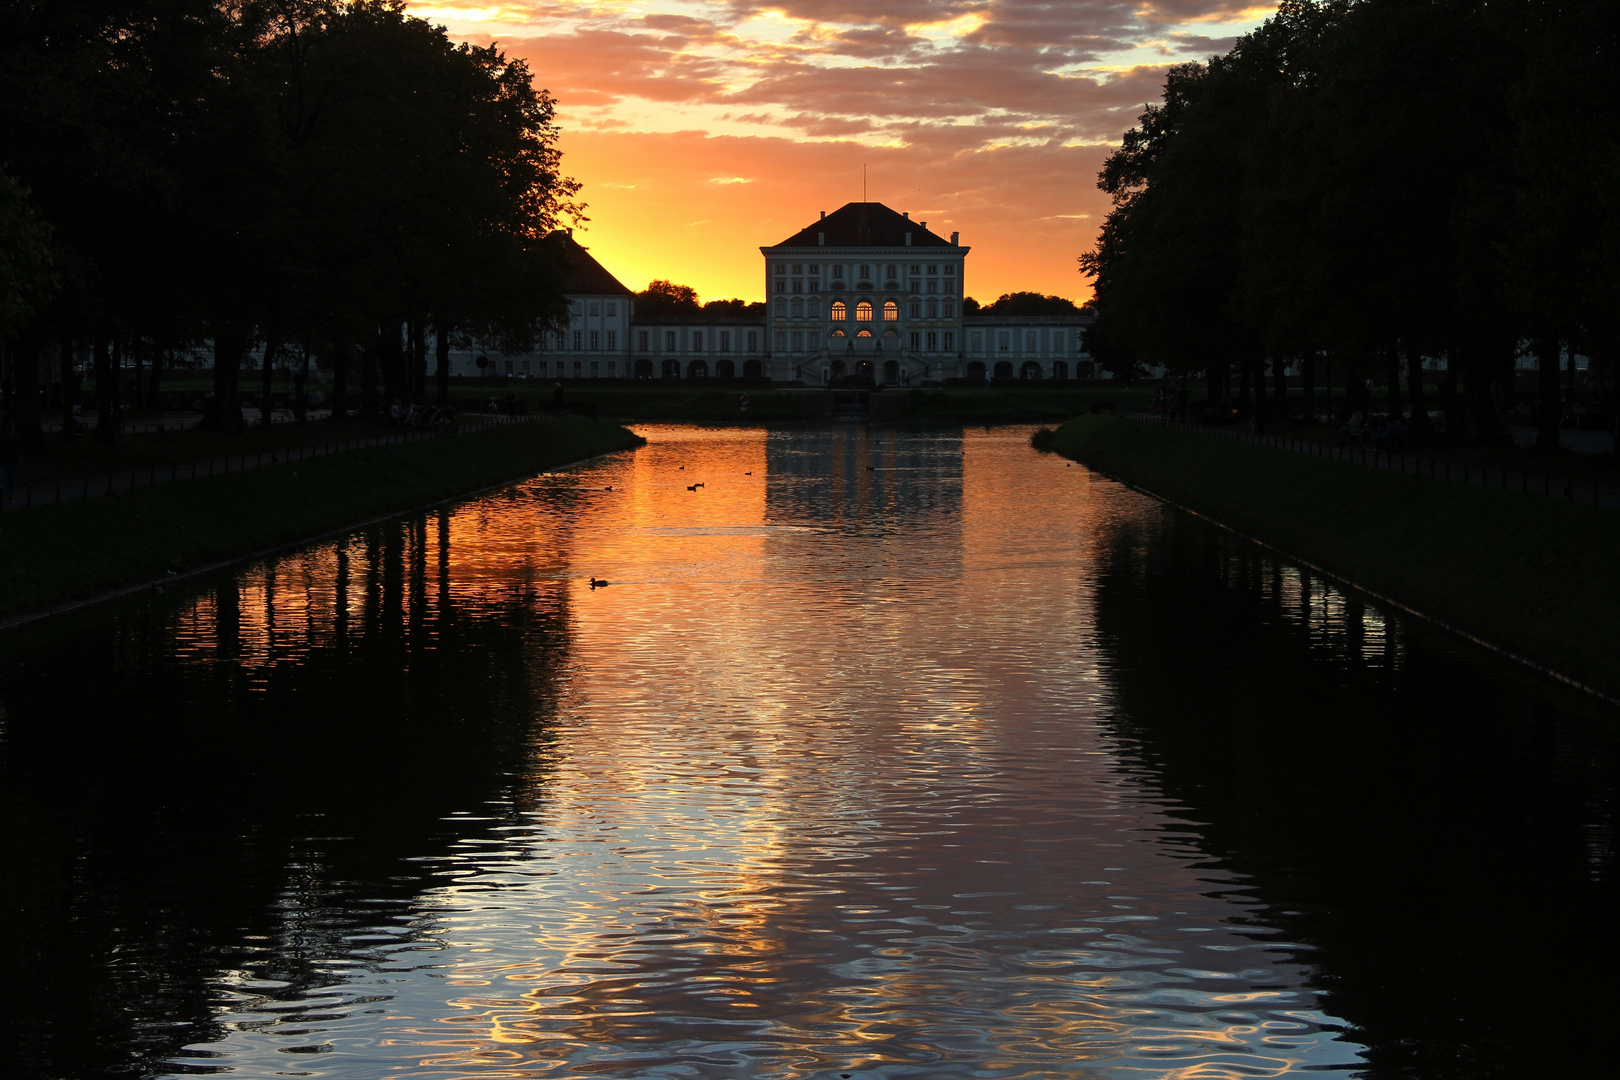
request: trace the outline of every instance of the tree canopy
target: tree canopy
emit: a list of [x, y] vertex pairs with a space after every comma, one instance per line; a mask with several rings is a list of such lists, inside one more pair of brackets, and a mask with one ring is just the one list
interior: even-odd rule
[[461, 45], [393, 0], [7, 0], [0, 4], [0, 165], [30, 191], [39, 226], [23, 242], [10, 223], [19, 196], [0, 182], [0, 263], [11, 267], [27, 248], [46, 243], [55, 291], [47, 304], [40, 293], [0, 328], [27, 351], [41, 342], [110, 338], [151, 349], [214, 343], [216, 421], [232, 423], [238, 360], [253, 346], [299, 341], [342, 371], [359, 355], [365, 384], [378, 369], [390, 394], [421, 392], [401, 326], [492, 335], [522, 343], [563, 316], [564, 271], [545, 239], [563, 219], [578, 218], [577, 185], [562, 174], [550, 94], [534, 86], [527, 66], [493, 46]]
[[[1445, 358], [1462, 379], [1458, 419], [1477, 434], [1488, 434], [1511, 387], [1512, 362], [1524, 341], [1555, 366], [1561, 345], [1612, 365], [1620, 332], [1620, 202], [1620, 8], [1603, 0], [1287, 0], [1274, 16], [1220, 57], [1171, 69], [1161, 102], [1148, 107], [1098, 176], [1113, 208], [1080, 268], [1096, 283], [1093, 343], [1120, 363], [1150, 362], [1209, 377], [1211, 392], [1226, 394], [1231, 373], [1261, 393], [1267, 367], [1335, 360], [1351, 371], [1384, 374], [1394, 387], [1426, 358]], [[1423, 382], [1410, 374], [1414, 401]]]

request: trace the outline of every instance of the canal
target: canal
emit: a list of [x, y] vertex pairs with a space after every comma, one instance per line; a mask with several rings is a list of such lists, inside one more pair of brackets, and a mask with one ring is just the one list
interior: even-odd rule
[[716, 429], [647, 426], [649, 446], [274, 558], [198, 585], [56, 618], [0, 637], [0, 834], [4, 863], [0, 1074], [18, 1080], [191, 1075], [454, 1078], [1252, 1078], [1294, 1074], [1465, 1079], [1597, 1075], [1614, 1055], [1616, 714], [1027, 444], [1030, 430]]

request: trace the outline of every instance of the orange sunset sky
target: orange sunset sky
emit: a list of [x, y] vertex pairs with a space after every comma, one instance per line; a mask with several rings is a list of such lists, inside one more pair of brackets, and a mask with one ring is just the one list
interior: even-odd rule
[[1167, 66], [1219, 53], [1274, 11], [1277, 4], [1233, 0], [898, 0], [882, 3], [738, 0], [426, 0], [408, 9], [467, 41], [494, 42], [530, 63], [536, 82], [557, 97], [565, 172], [582, 182], [589, 220], [576, 235], [625, 285], [638, 290], [657, 277], [691, 285], [705, 298], [764, 299], [762, 245], [778, 243], [816, 218], [862, 196], [862, 165], [867, 166], [869, 198], [909, 212], [942, 236], [958, 230], [968, 246], [967, 293], [984, 301], [1020, 289], [1085, 299], [1090, 288], [1075, 266], [1108, 208], [1094, 178], [1108, 149], [1160, 91]]

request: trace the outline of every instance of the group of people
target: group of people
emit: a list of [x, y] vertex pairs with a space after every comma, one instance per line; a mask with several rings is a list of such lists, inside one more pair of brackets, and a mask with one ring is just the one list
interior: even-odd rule
[[1370, 438], [1379, 451], [1396, 451], [1404, 449], [1408, 433], [1403, 417], [1397, 414], [1384, 417], [1370, 417], [1360, 409], [1352, 412], [1346, 422], [1339, 430], [1339, 445], [1358, 444]]
[[389, 415], [390, 420], [396, 427], [413, 429], [436, 430], [449, 426], [454, 421], [454, 410], [447, 406], [412, 403], [403, 403], [395, 400], [390, 403]]

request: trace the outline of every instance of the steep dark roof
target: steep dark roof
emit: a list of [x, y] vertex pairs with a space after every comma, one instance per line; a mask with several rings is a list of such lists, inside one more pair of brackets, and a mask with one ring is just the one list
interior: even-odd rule
[[560, 246], [564, 260], [572, 272], [565, 291], [569, 293], [592, 295], [633, 295], [632, 291], [621, 283], [608, 271], [582, 246], [574, 240], [570, 231], [558, 229], [547, 240]]
[[825, 233], [825, 245], [831, 247], [876, 246], [885, 247], [906, 247], [906, 234], [910, 232], [912, 247], [951, 247], [950, 242], [881, 203], [871, 202], [851, 202], [782, 242], [778, 247], [822, 247], [819, 234]]

